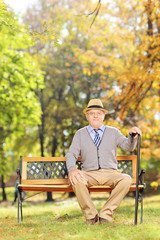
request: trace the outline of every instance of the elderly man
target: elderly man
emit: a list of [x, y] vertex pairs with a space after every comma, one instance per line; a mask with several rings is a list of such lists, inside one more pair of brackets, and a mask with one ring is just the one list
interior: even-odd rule
[[[89, 125], [78, 130], [73, 137], [72, 143], [66, 156], [67, 167], [69, 174], [69, 179], [76, 196], [81, 209], [86, 219], [86, 223], [91, 224], [110, 222], [113, 222], [113, 215], [119, 206], [123, 198], [125, 197], [129, 190], [132, 180], [130, 176], [126, 174], [122, 174], [119, 169], [118, 171], [116, 157], [117, 151], [117, 147], [127, 151], [133, 151], [135, 148], [137, 135], [142, 133], [138, 127], [133, 127], [129, 130], [128, 139], [116, 128], [103, 125], [106, 112], [100, 99], [91, 99], [88, 104], [87, 108], [83, 110]], [[101, 210], [98, 218], [98, 213], [92, 201], [87, 188], [94, 185], [107, 185], [113, 187], [112, 191], [109, 198]], [[76, 161], [79, 155], [81, 155], [82, 167], [81, 171], [76, 168]], [[135, 134], [133, 141], [131, 135]]]

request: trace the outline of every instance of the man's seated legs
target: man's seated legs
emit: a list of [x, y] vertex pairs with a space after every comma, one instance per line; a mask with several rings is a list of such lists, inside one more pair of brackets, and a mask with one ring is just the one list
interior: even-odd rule
[[83, 213], [86, 219], [93, 219], [97, 215], [97, 211], [91, 199], [91, 197], [88, 191], [88, 187], [96, 185], [106, 185], [114, 188], [109, 198], [105, 204], [100, 212], [100, 218], [104, 219], [104, 221], [112, 222], [113, 220], [113, 215], [119, 206], [123, 198], [125, 197], [129, 190], [132, 180], [130, 176], [126, 174], [122, 174], [119, 170], [99, 169], [101, 170], [83, 172], [86, 182], [83, 178], [82, 181], [78, 182], [72, 186], [77, 198], [78, 202]]
[[85, 181], [84, 178], [79, 182], [75, 183], [77, 184], [72, 185], [72, 187], [76, 195], [77, 199], [77, 200], [82, 211], [86, 219], [92, 219], [96, 217], [97, 213], [97, 211], [91, 199], [91, 197], [88, 190], [88, 187], [99, 184], [98, 183], [98, 182], [95, 178], [90, 176], [91, 175], [86, 172], [83, 172], [83, 174], [85, 178]]
[[[108, 200], [107, 201], [104, 205], [100, 212], [100, 218], [105, 219], [110, 222], [114, 221], [113, 220], [113, 215], [119, 206], [121, 202], [128, 192], [131, 184], [132, 182], [132, 180], [130, 176], [126, 174], [122, 174], [119, 170], [105, 170], [105, 169], [103, 170], [104, 172], [103, 176], [104, 180], [103, 185], [107, 185], [114, 188], [111, 193]], [[106, 171], [106, 175], [105, 173]]]

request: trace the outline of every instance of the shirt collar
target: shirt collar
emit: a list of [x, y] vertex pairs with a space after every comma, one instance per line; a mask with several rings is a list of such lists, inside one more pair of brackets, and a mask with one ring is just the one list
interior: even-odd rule
[[[93, 129], [89, 124], [87, 127], [89, 133], [92, 133], [90, 132], [94, 131], [94, 127]], [[100, 129], [103, 133], [105, 129], [105, 125], [102, 124], [101, 127], [98, 128], [99, 131]]]

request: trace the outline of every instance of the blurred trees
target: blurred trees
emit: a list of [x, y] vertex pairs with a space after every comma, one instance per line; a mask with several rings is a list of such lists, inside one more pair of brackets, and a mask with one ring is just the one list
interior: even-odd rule
[[[76, 129], [86, 124], [86, 122], [83, 117], [81, 119], [82, 111], [91, 97], [98, 97], [103, 98], [104, 104], [108, 111], [106, 118], [107, 123], [122, 128], [125, 134], [129, 127], [136, 125], [142, 128], [144, 141], [144, 149], [142, 149], [142, 156], [145, 160], [149, 156], [156, 161], [159, 157], [159, 108], [159, 82], [160, 78], [159, 69], [160, 35], [160, 22], [159, 1], [155, 0], [141, 1], [121, 1], [117, 0], [110, 2], [103, 2], [97, 18], [90, 29], [92, 15], [87, 16], [96, 8], [97, 4], [90, 1], [85, 1], [81, 0], [77, 1], [70, 0], [66, 1], [60, 1], [52, 0], [44, 1], [40, 0], [38, 6], [33, 9], [28, 9], [25, 19], [31, 30], [38, 31], [42, 29], [44, 24], [49, 27], [51, 23], [57, 23], [55, 28], [59, 35], [59, 47], [54, 47], [50, 39], [42, 43], [39, 38], [32, 51], [38, 58], [43, 70], [45, 71], [46, 87], [44, 91], [46, 104], [45, 112], [46, 122], [44, 126], [45, 130], [45, 148], [49, 154], [64, 154], [70, 143], [73, 135]], [[51, 99], [49, 103], [47, 99]]]
[[[34, 142], [34, 150], [30, 151], [34, 154], [44, 156], [56, 156], [65, 154], [70, 144], [75, 131], [87, 123], [81, 109], [85, 108], [90, 98], [101, 98], [108, 113], [106, 116], [106, 124], [120, 128], [126, 136], [130, 127], [136, 125], [142, 129], [143, 133], [143, 138], [141, 152], [143, 167], [156, 168], [156, 175], [160, 169], [159, 162], [160, 146], [159, 131], [160, 77], [160, 2], [157, 0], [147, 0], [139, 1], [125, 0], [103, 1], [101, 7], [93, 25], [90, 27], [94, 17], [88, 13], [93, 12], [97, 5], [97, 2], [81, 0], [76, 1], [72, 0], [39, 0], [38, 4], [28, 9], [23, 19], [29, 28], [28, 33], [23, 30], [23, 34], [29, 34], [32, 40], [27, 42], [21, 49], [25, 49], [25, 57], [35, 59], [44, 73], [44, 82], [45, 88], [38, 87], [31, 88], [26, 86], [26, 91], [32, 92], [35, 103], [39, 98], [38, 112], [40, 106], [42, 113], [40, 122], [34, 121], [34, 124], [38, 124], [38, 132], [36, 127], [27, 128], [29, 137], [26, 141], [29, 144]], [[24, 144], [17, 145], [7, 139], [14, 152]], [[34, 76], [34, 81], [37, 82], [36, 67], [30, 70]], [[32, 134], [33, 139], [29, 140]], [[21, 105], [24, 110], [23, 104]]]
[[[2, 176], [2, 185], [4, 188], [4, 182], [6, 177], [13, 168], [12, 161], [9, 160], [11, 155], [11, 160], [14, 157], [13, 142], [21, 138], [21, 143], [26, 136], [26, 132], [33, 128], [39, 121], [41, 114], [39, 102], [34, 92], [35, 89], [43, 88], [43, 79], [41, 71], [40, 71], [36, 62], [27, 51], [27, 48], [31, 47], [33, 43], [24, 26], [20, 25], [17, 19], [12, 11], [7, 11], [6, 5], [1, 1], [0, 6], [1, 23], [0, 21], [0, 104], [0, 114], [1, 112], [0, 121], [0, 176]], [[3, 187], [3, 201], [6, 197]]]
[[[51, 22], [55, 22], [59, 17], [59, 21], [56, 28], [60, 30], [59, 42], [59, 46], [53, 46], [51, 38], [46, 42], [42, 42], [41, 39], [37, 39], [37, 43], [31, 51], [37, 58], [45, 73], [45, 85], [46, 87], [43, 92], [43, 119], [40, 130], [43, 130], [45, 148], [49, 154], [55, 155], [55, 153], [64, 155], [67, 148], [68, 148], [74, 133], [80, 126], [84, 125], [84, 120], [81, 119], [82, 112], [82, 108], [85, 107], [91, 97], [101, 97], [104, 92], [103, 84], [106, 77], [106, 73], [109, 63], [104, 59], [105, 53], [101, 56], [95, 50], [95, 42], [92, 43], [91, 37], [92, 32], [87, 33], [88, 31], [88, 24], [84, 26], [84, 22], [79, 22], [80, 18], [76, 16], [79, 12], [78, 5], [80, 3], [85, 10], [85, 6], [83, 2], [79, 3], [72, 1], [68, 2], [69, 6], [62, 2], [50, 1], [39, 1], [38, 11], [34, 13], [32, 9], [28, 9], [25, 20], [30, 27], [31, 31], [40, 31], [45, 23], [47, 27]], [[73, 15], [71, 8], [73, 9], [76, 3], [76, 15]], [[65, 4], [63, 8], [61, 8], [61, 4]], [[46, 124], [42, 124], [44, 120]]]
[[144, 139], [141, 151], [144, 166], [151, 168], [156, 168], [155, 172], [158, 176], [158, 169], [160, 169], [159, 157], [160, 151], [160, 128], [159, 130], [160, 122], [160, 47], [160, 2], [155, 0], [155, 1], [148, 0], [149, 1], [130, 1], [124, 2], [116, 1], [117, 16], [123, 16], [123, 21], [119, 21], [119, 17], [115, 17], [115, 24], [119, 25], [120, 29], [120, 33], [115, 32], [116, 36], [114, 38], [118, 39], [125, 39], [124, 44], [129, 46], [129, 51], [125, 50], [120, 53], [119, 64], [115, 67], [115, 71], [112, 72], [115, 77], [119, 74], [117, 83], [118, 93], [113, 94], [113, 100], [115, 112], [118, 112], [119, 121], [123, 122], [124, 126], [128, 127], [131, 125], [136, 125], [142, 129], [143, 133], [143, 139]]

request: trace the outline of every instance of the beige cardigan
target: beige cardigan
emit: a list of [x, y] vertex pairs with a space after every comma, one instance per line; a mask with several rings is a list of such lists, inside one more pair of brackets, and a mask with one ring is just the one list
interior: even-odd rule
[[82, 128], [77, 131], [74, 136], [71, 145], [67, 154], [66, 155], [66, 163], [68, 171], [68, 172], [72, 170], [72, 169], [76, 169], [76, 161], [79, 155], [81, 156], [82, 166], [82, 170], [86, 171], [91, 170], [96, 170], [101, 168], [108, 169], [117, 169], [117, 163], [116, 159], [117, 151], [117, 147], [119, 147], [124, 150], [128, 151], [132, 151], [135, 149], [136, 145], [136, 141], [135, 139], [132, 143], [130, 134], [127, 139], [119, 130], [113, 127], [106, 126], [105, 130], [103, 134], [101, 142], [98, 148], [97, 147], [94, 143], [88, 132], [87, 127]]

